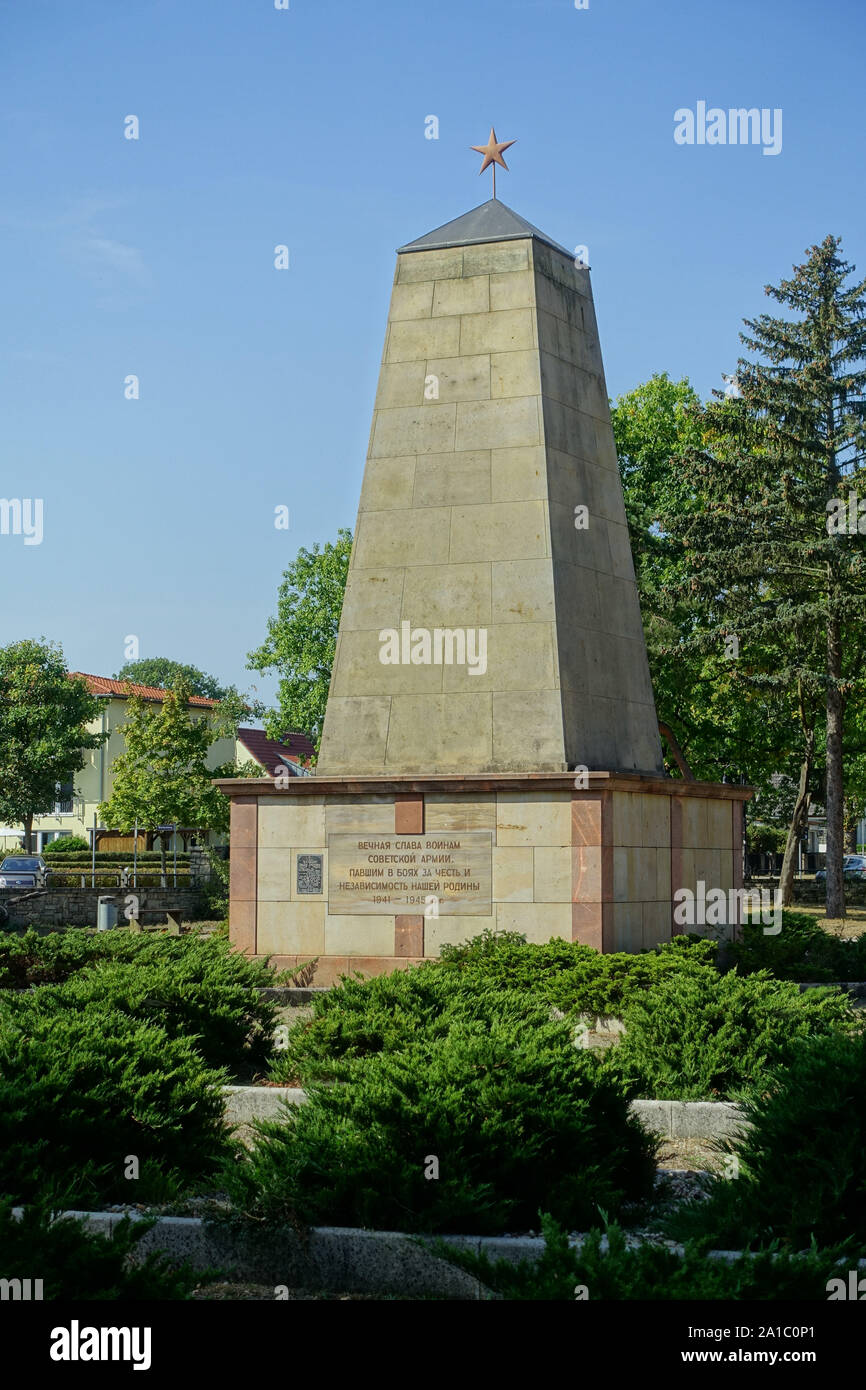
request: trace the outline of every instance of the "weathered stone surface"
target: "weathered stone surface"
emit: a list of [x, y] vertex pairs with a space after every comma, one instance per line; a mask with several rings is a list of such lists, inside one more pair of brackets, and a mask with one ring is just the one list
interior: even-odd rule
[[443, 566], [417, 566], [405, 571], [400, 619], [410, 621], [414, 627], [422, 623], [432, 628], [450, 626], [455, 611], [460, 613], [466, 625], [473, 627], [488, 627], [493, 619], [491, 593], [491, 565], [482, 562], [474, 563], [453, 563]]
[[327, 914], [325, 920], [325, 951], [328, 956], [360, 957], [374, 955], [389, 956], [394, 950], [394, 915], [365, 914], [362, 922], [354, 917]]
[[422, 386], [428, 393], [428, 399], [435, 399], [441, 402], [485, 400], [491, 397], [491, 361], [489, 355], [483, 355], [428, 359], [425, 365], [425, 377]]
[[322, 954], [325, 949], [325, 901], [312, 899], [288, 901], [259, 901], [257, 915], [257, 953], [261, 955], [275, 954], [284, 949], [287, 940], [291, 941], [293, 951], [310, 956]]
[[259, 850], [268, 849], [286, 850], [300, 844], [321, 845], [325, 843], [325, 797], [308, 797], [301, 801], [287, 803], [285, 799], [275, 796], [263, 796], [259, 805]]
[[418, 508], [434, 507], [439, 508], [467, 504], [483, 504], [491, 501], [491, 450], [418, 455], [415, 461], [413, 507]]
[[475, 275], [457, 279], [446, 279], [435, 284], [433, 299], [433, 316], [471, 314], [490, 311], [489, 277], [485, 275]]

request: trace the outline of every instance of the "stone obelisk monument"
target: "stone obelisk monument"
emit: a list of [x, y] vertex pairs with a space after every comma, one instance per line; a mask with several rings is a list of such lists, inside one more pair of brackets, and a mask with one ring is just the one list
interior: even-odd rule
[[[231, 931], [238, 946], [294, 965], [317, 955], [316, 983], [328, 983], [346, 968], [376, 973], [435, 955], [443, 942], [465, 939], [486, 927], [521, 931], [532, 941], [558, 936], [609, 949], [639, 950], [672, 936], [672, 893], [699, 880], [727, 890], [741, 882], [742, 789], [665, 779], [588, 269], [561, 246], [495, 198], [399, 249], [351, 563], [316, 776], [272, 788], [237, 780], [220, 784], [233, 797]], [[505, 165], [493, 130], [483, 164]]]

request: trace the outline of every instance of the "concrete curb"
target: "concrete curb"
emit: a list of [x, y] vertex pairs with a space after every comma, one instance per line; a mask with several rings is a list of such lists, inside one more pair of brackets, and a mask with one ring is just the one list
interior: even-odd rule
[[[160, 1217], [135, 1248], [136, 1263], [150, 1254], [162, 1254], [177, 1262], [185, 1260], [197, 1271], [220, 1269], [243, 1281], [335, 1292], [393, 1293], [411, 1297], [432, 1296], [459, 1299], [488, 1299], [495, 1297], [477, 1279], [434, 1255], [423, 1242], [401, 1233], [347, 1228], [314, 1228], [301, 1234], [289, 1228], [269, 1230], [256, 1227], [245, 1230], [188, 1217]], [[124, 1213], [69, 1212], [64, 1215], [84, 1220], [91, 1232], [110, 1237]], [[479, 1238], [456, 1237], [453, 1243], [478, 1248]], [[128, 1213], [133, 1221], [143, 1219], [141, 1213]], [[543, 1241], [529, 1241], [528, 1245], [543, 1245]]]
[[[744, 1124], [740, 1107], [729, 1102], [683, 1102], [650, 1099], [631, 1101], [630, 1111], [652, 1132], [667, 1138], [685, 1138], [718, 1140], [732, 1138], [741, 1133]], [[226, 1086], [225, 1112], [228, 1123], [233, 1126], [248, 1124], [255, 1120], [278, 1119], [284, 1115], [284, 1106], [302, 1104], [308, 1099], [301, 1088], [250, 1086]]]
[[[137, 1260], [158, 1252], [177, 1262], [185, 1260], [197, 1271], [218, 1269], [246, 1281], [335, 1292], [394, 1293], [409, 1297], [488, 1300], [499, 1297], [477, 1279], [431, 1252], [429, 1237], [412, 1237], [402, 1233], [328, 1227], [314, 1228], [302, 1234], [287, 1228], [242, 1230], [189, 1217], [160, 1217], [135, 1248]], [[489, 1237], [452, 1235], [441, 1237], [451, 1246], [515, 1264], [522, 1261], [536, 1262], [544, 1252], [546, 1242], [540, 1237]], [[91, 1232], [109, 1237], [123, 1217], [122, 1213], [69, 1211], [63, 1215], [84, 1221]], [[707, 1258], [732, 1262], [744, 1256], [742, 1251], [709, 1251]], [[632, 1249], [652, 1243], [633, 1236], [627, 1240]], [[580, 1248], [586, 1237], [580, 1234], [570, 1238], [571, 1247]], [[668, 1243], [667, 1248], [682, 1257], [684, 1247]], [[144, 1219], [141, 1213], [128, 1213], [133, 1221]], [[866, 1268], [866, 1259], [860, 1259], [857, 1268]], [[602, 1238], [602, 1250], [607, 1248], [607, 1237]]]
[[746, 1124], [740, 1106], [731, 1102], [712, 1102], [704, 1101], [686, 1102], [651, 1099], [638, 1099], [631, 1102], [630, 1110], [648, 1130], [667, 1138], [685, 1138], [717, 1141], [735, 1138], [742, 1134]]
[[248, 1124], [255, 1120], [279, 1119], [283, 1114], [283, 1105], [303, 1105], [307, 1099], [306, 1093], [300, 1088], [259, 1086], [243, 1086], [231, 1085], [223, 1088], [225, 1099], [225, 1116], [231, 1126]]

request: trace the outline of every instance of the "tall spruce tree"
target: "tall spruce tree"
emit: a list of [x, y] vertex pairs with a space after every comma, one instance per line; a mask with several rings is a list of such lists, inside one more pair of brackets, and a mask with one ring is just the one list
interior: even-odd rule
[[[695, 488], [707, 497], [706, 510], [668, 519], [672, 531], [682, 537], [688, 558], [688, 590], [703, 612], [692, 641], [707, 648], [733, 636], [737, 639], [741, 668], [752, 686], [795, 693], [804, 710], [819, 699], [826, 717], [827, 915], [844, 916], [843, 843], [843, 731], [846, 703], [861, 706], [865, 687], [861, 673], [866, 644], [866, 515], [858, 528], [856, 490], [866, 491], [866, 281], [846, 285], [853, 270], [840, 256], [840, 239], [827, 236], [779, 287], [767, 286], [764, 291], [793, 314], [788, 319], [764, 314], [746, 322], [741, 341], [758, 360], [737, 362], [735, 395], [718, 396], [704, 416], [704, 446], [685, 463]], [[811, 778], [814, 739], [807, 736], [801, 791]]]
[[[787, 701], [771, 698], [769, 692], [746, 690], [724, 648], [700, 652], [688, 643], [698, 618], [694, 596], [680, 584], [687, 569], [682, 541], [665, 528], [664, 517], [705, 511], [706, 499], [683, 470], [683, 457], [702, 446], [702, 402], [686, 378], [675, 382], [663, 371], [615, 401], [611, 413], [657, 710], [668, 744], [672, 733], [694, 776], [709, 781], [746, 781], [777, 801], [774, 777], [787, 770], [790, 759], [790, 712]], [[677, 758], [666, 753], [667, 766], [675, 776]], [[680, 586], [682, 601], [671, 605], [670, 594]]]

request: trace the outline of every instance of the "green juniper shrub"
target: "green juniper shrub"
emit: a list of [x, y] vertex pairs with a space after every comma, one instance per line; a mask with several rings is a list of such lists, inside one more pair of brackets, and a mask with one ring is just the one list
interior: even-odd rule
[[570, 1015], [581, 1013], [608, 1014], [621, 1011], [626, 996], [643, 992], [652, 981], [695, 971], [714, 974], [715, 944], [683, 937], [650, 953], [603, 955], [591, 948], [554, 939], [543, 945], [528, 945], [520, 935], [487, 931], [460, 947], [444, 947], [441, 958], [418, 967], [369, 980], [344, 978], [340, 985], [313, 999], [313, 1017], [298, 1024], [290, 1033], [287, 1048], [276, 1054], [270, 1072], [274, 1080], [297, 1082], [339, 1077], [354, 1058], [401, 1048], [414, 1030], [446, 1032], [454, 1016], [496, 1016], [506, 997], [514, 1008], [522, 1001], [531, 1008], [543, 1003]]
[[441, 968], [437, 960], [406, 970], [368, 979], [344, 978], [340, 985], [313, 999], [313, 1016], [297, 1024], [289, 1033], [286, 1049], [276, 1053], [269, 1074], [279, 1081], [301, 1080], [305, 1085], [316, 1081], [344, 1079], [352, 1074], [356, 1061], [383, 1053], [400, 1052], [414, 1037], [444, 1037], [457, 1020], [493, 1021], [504, 1011], [537, 1013], [544, 993], [510, 987], [498, 975], [488, 979], [482, 971], [458, 975]]
[[822, 1246], [845, 1242], [860, 1256], [866, 1255], [866, 1034], [852, 1036], [832, 1035], [799, 1042], [768, 1093], [748, 1103], [744, 1112], [751, 1126], [738, 1143], [724, 1142], [723, 1150], [738, 1157], [737, 1179], [714, 1178], [708, 1200], [686, 1206], [669, 1219], [671, 1234], [700, 1239], [706, 1247], [749, 1248], [775, 1240], [796, 1251], [808, 1246], [813, 1239]]
[[185, 1263], [175, 1267], [162, 1255], [154, 1254], [138, 1260], [133, 1259], [139, 1241], [153, 1225], [153, 1218], [133, 1221], [125, 1217], [115, 1225], [110, 1238], [89, 1232], [81, 1221], [54, 1215], [43, 1203], [26, 1207], [20, 1219], [13, 1219], [9, 1202], [0, 1204], [0, 1246], [4, 1279], [42, 1278], [43, 1300], [93, 1300], [108, 1301], [185, 1300], [204, 1277]]
[[[147, 1200], [150, 1187], [158, 1192], [209, 1173], [228, 1150], [221, 1087], [226, 1075], [207, 1069], [191, 1041], [171, 1037], [157, 1024], [91, 1005], [76, 1012], [10, 1008], [5, 1001], [0, 1006], [0, 1191], [19, 1203], [56, 1195], [57, 1205], [90, 1207], [105, 1201]], [[137, 1182], [123, 1176], [128, 1155], [138, 1157], [141, 1176]]]
[[32, 929], [20, 934], [4, 934], [0, 939], [0, 989], [23, 989], [35, 984], [61, 982], [96, 959], [99, 948], [97, 936], [84, 930], [75, 929], [43, 935]]
[[73, 929], [41, 936], [33, 930], [19, 936], [0, 938], [0, 989], [28, 991], [5, 999], [8, 1006], [53, 1010], [84, 1007], [93, 1002], [120, 1009], [132, 1016], [159, 1021], [171, 1036], [192, 1036], [208, 1064], [246, 1071], [262, 1068], [270, 1055], [277, 1007], [257, 993], [257, 987], [273, 984], [273, 972], [264, 961], [252, 961], [232, 949], [227, 939], [116, 931], [97, 933]]
[[644, 990], [655, 979], [714, 964], [718, 951], [716, 944], [693, 935], [683, 935], [648, 952], [600, 954], [595, 948], [554, 938], [545, 944], [529, 944], [518, 934], [487, 931], [457, 947], [444, 946], [436, 967], [460, 980], [468, 988], [477, 988], [482, 981], [499, 987], [521, 989], [567, 1012], [584, 1012], [602, 1015], [618, 1013], [628, 992]]
[[841, 992], [823, 989], [801, 994], [796, 984], [777, 980], [764, 971], [744, 978], [732, 972], [721, 977], [713, 968], [665, 976], [629, 995], [623, 1011], [625, 1033], [618, 1045], [607, 1052], [603, 1063], [619, 1076], [632, 1095], [677, 1100], [716, 1099], [760, 1094], [768, 1088], [777, 1069], [789, 1063], [796, 1041], [803, 1038], [831, 1035], [853, 1027], [856, 1017], [848, 997]]
[[648, 954], [607, 956], [560, 941], [530, 947], [517, 938], [487, 935], [447, 952], [443, 960], [373, 980], [348, 980], [314, 1001], [313, 1016], [290, 1031], [287, 1047], [275, 1055], [270, 1074], [276, 1080], [303, 1084], [347, 1078], [357, 1059], [402, 1050], [413, 1035], [444, 1036], [459, 1018], [495, 1019], [504, 1008], [556, 1007], [573, 1019], [577, 1013], [617, 1013], [627, 1023], [625, 1036], [603, 1061], [632, 1093], [676, 1100], [730, 1097], [766, 1089], [774, 1068], [786, 1062], [794, 1039], [853, 1027], [854, 1015], [846, 995], [822, 989], [801, 995], [796, 985], [759, 973], [744, 978], [734, 971], [721, 976], [713, 963], [716, 946], [704, 941], [677, 941]]
[[437, 1241], [434, 1252], [478, 1278], [489, 1289], [507, 1299], [524, 1301], [691, 1300], [827, 1300], [827, 1280], [839, 1276], [840, 1249], [816, 1250], [797, 1256], [770, 1250], [731, 1262], [707, 1258], [696, 1245], [689, 1245], [682, 1256], [665, 1246], [646, 1243], [629, 1249], [624, 1231], [614, 1223], [592, 1230], [579, 1249], [570, 1245], [565, 1230], [547, 1214], [541, 1219], [546, 1248], [537, 1263], [499, 1261], [449, 1246], [447, 1240]]
[[731, 943], [728, 949], [729, 958], [742, 975], [765, 969], [770, 971], [779, 978], [816, 982], [858, 980], [866, 980], [866, 932], [851, 940], [843, 940], [827, 932], [812, 914], [795, 912], [784, 909], [782, 915], [782, 931], [776, 935], [767, 935], [758, 921], [744, 923], [741, 941]]
[[[542, 1204], [570, 1228], [597, 1220], [599, 1204], [615, 1215], [626, 1202], [648, 1198], [653, 1186], [655, 1141], [632, 1119], [620, 1087], [603, 1073], [592, 1056], [575, 1048], [570, 1025], [551, 1020], [546, 1006], [530, 1005], [514, 991], [501, 993], [497, 1011], [485, 1019], [454, 1016], [445, 1032], [403, 1025], [401, 1046], [354, 1057], [345, 1085], [312, 1085], [306, 1105], [288, 1109], [285, 1121], [259, 1124], [255, 1146], [225, 1176], [237, 1206], [252, 1218], [303, 1224], [331, 1224], [433, 1232], [460, 1231], [492, 1233], [531, 1228]], [[433, 1158], [438, 1160], [438, 1178], [424, 1173]]]
[[452, 1013], [464, 1003], [463, 995], [430, 964], [369, 979], [344, 978], [340, 985], [313, 998], [313, 1016], [296, 1024], [289, 1032], [286, 1049], [276, 1052], [269, 1071], [273, 1080], [287, 1081], [301, 1077], [304, 1084], [345, 1077], [356, 1060], [384, 1052], [399, 1051], [417, 1034], [447, 1033]]
[[189, 1038], [209, 1067], [229, 1067], [235, 1072], [264, 1065], [270, 1055], [277, 1007], [249, 986], [249, 961], [211, 941], [183, 941], [181, 951], [152, 950], [124, 959], [107, 959], [82, 970], [61, 986], [45, 986], [13, 999], [11, 1007], [53, 1013], [75, 1011], [91, 1007], [121, 1011], [133, 1018], [157, 1022], [171, 1038]]

